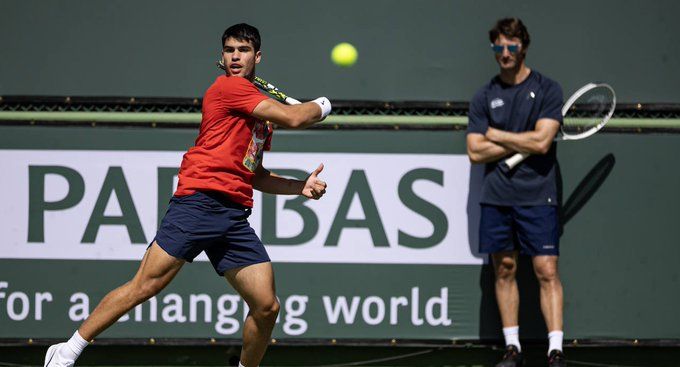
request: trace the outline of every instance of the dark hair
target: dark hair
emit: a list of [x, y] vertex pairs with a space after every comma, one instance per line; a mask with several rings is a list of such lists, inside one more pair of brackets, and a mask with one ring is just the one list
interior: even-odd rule
[[491, 43], [493, 43], [498, 39], [501, 34], [510, 38], [519, 38], [522, 43], [522, 49], [527, 49], [530, 43], [530, 37], [526, 27], [519, 18], [504, 18], [498, 20], [493, 28], [489, 32], [489, 38]]
[[231, 26], [225, 30], [222, 36], [222, 42], [221, 47], [225, 47], [224, 46], [225, 41], [229, 38], [233, 38], [240, 41], [247, 41], [251, 42], [254, 48], [255, 52], [260, 51], [261, 41], [260, 35], [258, 29], [248, 24], [244, 23], [240, 23]]

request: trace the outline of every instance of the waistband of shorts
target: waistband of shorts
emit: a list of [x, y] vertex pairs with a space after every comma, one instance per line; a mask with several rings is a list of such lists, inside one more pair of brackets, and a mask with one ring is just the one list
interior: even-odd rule
[[202, 191], [197, 191], [217, 201], [222, 205], [229, 208], [244, 210], [250, 210], [253, 208], [235, 202], [227, 195], [218, 191], [201, 190]]
[[[211, 199], [217, 202], [221, 205], [227, 208], [237, 209], [245, 211], [249, 211], [253, 209], [248, 206], [234, 202], [227, 194], [222, 193], [218, 191], [203, 190], [197, 191], [193, 194], [187, 196], [198, 195], [202, 195]], [[174, 197], [179, 199], [183, 197], [181, 197]]]

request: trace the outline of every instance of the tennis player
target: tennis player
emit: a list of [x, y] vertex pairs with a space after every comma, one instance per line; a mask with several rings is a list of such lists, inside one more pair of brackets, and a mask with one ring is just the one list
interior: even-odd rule
[[[522, 366], [523, 359], [519, 337], [518, 311], [519, 307], [519, 294], [515, 276], [517, 268], [518, 252], [531, 256], [534, 270], [540, 284], [540, 305], [549, 332], [548, 365], [554, 367], [567, 365], [562, 351], [563, 327], [563, 292], [558, 272], [559, 232], [556, 147], [553, 140], [562, 122], [561, 107], [563, 98], [561, 88], [556, 82], [527, 67], [525, 61], [530, 42], [529, 34], [522, 21], [516, 18], [500, 19], [489, 32], [491, 46], [501, 72], [476, 93], [470, 104], [467, 144], [469, 159], [474, 163], [486, 163], [481, 192], [480, 252], [491, 254], [495, 275], [495, 291], [502, 322], [507, 351], [498, 367]], [[525, 152], [533, 155], [512, 170], [504, 170], [499, 160], [517, 152]]]
[[325, 194], [326, 183], [317, 177], [323, 168], [322, 164], [304, 181], [281, 178], [262, 167], [263, 150], [269, 150], [273, 129], [269, 121], [288, 128], [303, 128], [324, 119], [332, 110], [328, 98], [322, 97], [310, 102], [292, 106], [284, 105], [261, 94], [251, 82], [255, 75], [255, 68], [261, 59], [259, 30], [247, 24], [237, 24], [226, 29], [222, 37], [223, 61], [226, 67], [226, 75], [219, 76], [204, 95], [200, 130], [194, 146], [184, 155], [180, 170], [178, 187], [155, 237], [146, 252], [136, 275], [128, 282], [106, 295], [92, 313], [67, 342], [51, 346], [46, 353], [45, 366], [72, 366], [88, 343], [134, 307], [157, 294], [172, 280], [186, 262], [190, 262], [204, 250], [217, 273], [223, 275], [251, 308], [243, 325], [243, 345], [240, 358], [240, 366], [253, 367], [258, 366], [266, 350], [280, 307], [276, 297], [273, 270], [266, 250], [247, 220], [253, 205], [253, 189], [272, 194], [300, 195], [317, 200]]

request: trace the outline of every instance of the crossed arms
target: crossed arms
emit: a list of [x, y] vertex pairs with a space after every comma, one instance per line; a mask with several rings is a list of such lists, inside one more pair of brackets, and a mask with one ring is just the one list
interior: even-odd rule
[[560, 126], [559, 122], [553, 119], [545, 118], [537, 120], [535, 130], [518, 133], [509, 132], [490, 127], [485, 134], [475, 133], [469, 133], [467, 136], [467, 150], [471, 163], [483, 163], [494, 162], [511, 154], [518, 152], [533, 154], [546, 154], [550, 148], [554, 138], [558, 131]]

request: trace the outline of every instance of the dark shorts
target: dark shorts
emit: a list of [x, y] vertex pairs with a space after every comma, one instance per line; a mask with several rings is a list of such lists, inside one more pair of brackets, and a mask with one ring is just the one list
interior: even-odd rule
[[554, 206], [501, 206], [481, 204], [481, 213], [479, 245], [481, 253], [494, 253], [517, 250], [524, 254], [531, 256], [546, 255], [559, 255], [559, 221], [558, 208]]
[[247, 219], [251, 212], [250, 208], [233, 203], [216, 193], [198, 192], [191, 195], [172, 198], [164, 218], [154, 239], [162, 249], [172, 256], [190, 262], [204, 250], [219, 276], [223, 275], [226, 270], [239, 267], [271, 261], [261, 241], [250, 226]]

